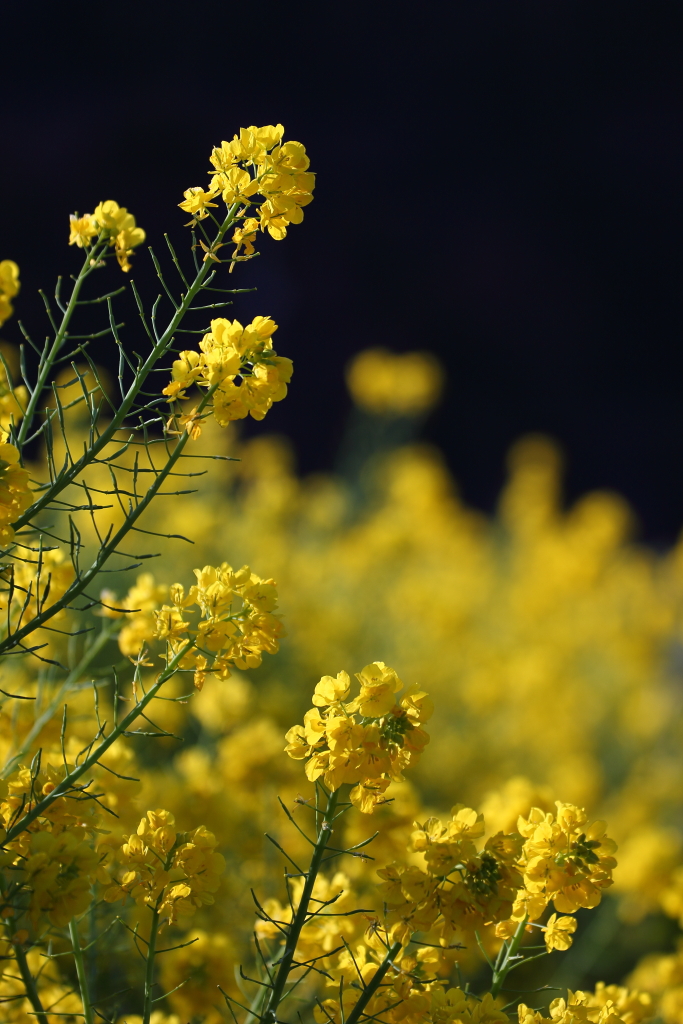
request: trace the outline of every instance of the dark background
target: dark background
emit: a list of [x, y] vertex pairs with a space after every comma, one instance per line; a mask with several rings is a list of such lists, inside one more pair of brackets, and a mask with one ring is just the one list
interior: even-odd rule
[[[683, 365], [680, 324], [681, 56], [680, 5], [674, 2], [482, 0], [435, 3], [299, 3], [294, 4], [40, 3], [3, 10], [0, 193], [3, 208], [0, 258], [16, 258], [24, 280], [16, 311], [39, 338], [44, 330], [35, 289], [76, 268], [80, 256], [66, 245], [67, 215], [109, 197], [130, 208], [159, 252], [164, 229], [182, 246], [186, 216], [176, 208], [185, 187], [205, 182], [209, 149], [243, 125], [284, 122], [288, 137], [305, 142], [319, 179], [315, 201], [284, 242], [264, 241], [261, 258], [238, 271], [234, 284], [259, 284], [259, 297], [236, 305], [234, 315], [270, 314], [280, 323], [277, 350], [294, 358], [297, 370], [289, 399], [271, 412], [264, 426], [293, 436], [303, 472], [332, 467], [349, 407], [342, 376], [348, 357], [367, 345], [430, 349], [440, 356], [450, 376], [447, 400], [426, 426], [426, 434], [443, 447], [467, 501], [489, 510], [503, 481], [505, 451], [519, 434], [538, 429], [557, 437], [567, 454], [569, 499], [594, 486], [618, 489], [636, 506], [643, 537], [660, 545], [674, 540], [683, 521]], [[145, 251], [134, 259], [135, 280], [151, 299], [158, 293]], [[126, 309], [129, 343], [142, 345], [134, 315]], [[5, 338], [19, 338], [15, 318], [2, 329]]]

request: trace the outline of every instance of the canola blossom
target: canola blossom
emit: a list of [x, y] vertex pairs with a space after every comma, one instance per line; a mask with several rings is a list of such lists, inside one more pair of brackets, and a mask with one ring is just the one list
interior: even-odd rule
[[[420, 424], [444, 391], [440, 364], [427, 352], [362, 351], [346, 371], [355, 408], [336, 475], [297, 478], [286, 441], [265, 436], [241, 441], [238, 421], [262, 419], [289, 391], [293, 363], [273, 349], [274, 319], [203, 316], [230, 303], [232, 273], [303, 220], [316, 184], [306, 150], [277, 124], [244, 128], [209, 151], [209, 181], [183, 190], [187, 251], [148, 252], [164, 293], [151, 299], [117, 277], [147, 237], [131, 212], [111, 199], [69, 219], [69, 255], [82, 261], [46, 301], [50, 333], [32, 371], [5, 345], [0, 376], [0, 748], [0, 1018], [10, 1024], [223, 1024], [371, 1024], [638, 1024], [649, 1019], [683, 1022], [683, 938], [658, 951], [639, 938], [641, 923], [655, 920], [662, 932], [683, 926], [683, 795], [675, 663], [683, 619], [682, 553], [654, 556], [630, 542], [628, 509], [613, 495], [590, 495], [568, 510], [560, 502], [558, 453], [545, 438], [526, 438], [511, 453], [511, 477], [493, 519], [461, 503], [437, 453], [414, 442]], [[632, 936], [631, 958], [619, 976], [597, 981], [606, 947], [618, 928]], [[0, 324], [11, 320], [21, 287], [17, 264], [0, 261]], [[131, 338], [115, 313], [117, 294], [127, 288], [138, 307], [142, 334]], [[83, 338], [110, 346], [116, 378], [100, 367]]]

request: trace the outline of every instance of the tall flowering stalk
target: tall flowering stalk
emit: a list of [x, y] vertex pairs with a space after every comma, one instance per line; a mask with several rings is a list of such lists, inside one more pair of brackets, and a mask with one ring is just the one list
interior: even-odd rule
[[[41, 712], [6, 764], [0, 857], [2, 909], [26, 999], [39, 1017], [49, 1018], [31, 951], [45, 948], [55, 930], [68, 929], [85, 1020], [103, 1015], [87, 979], [90, 944], [83, 941], [83, 915], [91, 912], [93, 887], [111, 880], [115, 858], [101, 814], [114, 814], [103, 773], [125, 782], [128, 777], [108, 764], [124, 737], [169, 735], [148, 717], [164, 686], [178, 674], [192, 671], [199, 690], [208, 672], [227, 680], [232, 666], [244, 669], [258, 665], [263, 652], [275, 653], [282, 632], [274, 583], [245, 570], [203, 568], [186, 598], [182, 585], [172, 588], [170, 605], [155, 600], [155, 583], [146, 597], [142, 577], [123, 602], [101, 585], [103, 572], [131, 572], [152, 555], [127, 552], [127, 539], [158, 533], [140, 521], [158, 495], [186, 493], [162, 488], [185, 471], [186, 448], [201, 435], [202, 423], [211, 414], [221, 426], [250, 413], [257, 420], [286, 395], [293, 364], [273, 351], [271, 338], [278, 325], [263, 315], [247, 326], [219, 318], [201, 328], [194, 316], [225, 307], [243, 289], [227, 287], [229, 271], [254, 255], [259, 231], [281, 240], [311, 200], [314, 181], [303, 145], [283, 140], [284, 128], [279, 126], [250, 127], [212, 151], [209, 189], [188, 189], [179, 207], [191, 215], [190, 266], [184, 266], [168, 236], [165, 240], [176, 281], [169, 281], [153, 248], [148, 249], [164, 293], [149, 305], [131, 282], [93, 293], [91, 282], [114, 262], [127, 276], [146, 235], [131, 212], [111, 199], [70, 218], [69, 243], [82, 252], [82, 263], [67, 289], [59, 277], [53, 299], [41, 293], [51, 333], [38, 345], [22, 322], [21, 385], [3, 358], [0, 386], [0, 542], [2, 546], [0, 655], [15, 667], [16, 688], [2, 691], [8, 702], [37, 701], [32, 675], [24, 671], [25, 658], [32, 659], [38, 679]], [[156, 933], [163, 920], [173, 924], [201, 890], [200, 905], [217, 886], [207, 881], [207, 863], [220, 874], [220, 855], [199, 862], [191, 851], [207, 848], [209, 832], [181, 834], [160, 848], [157, 827], [151, 840], [144, 831], [123, 846], [131, 864], [142, 864], [142, 876], [131, 868], [106, 894], [107, 901], [142, 891], [155, 921], [147, 943], [143, 1022], [149, 1024], [154, 1004]], [[92, 677], [96, 731], [81, 750], [70, 721], [70, 706]], [[0, 324], [11, 316], [20, 285], [18, 265], [6, 259], [0, 265]], [[129, 287], [139, 310], [142, 336], [127, 343], [116, 315], [116, 300]], [[94, 340], [118, 352], [118, 396], [114, 399], [90, 352]], [[111, 671], [92, 668], [116, 637], [126, 660]], [[28, 455], [42, 445], [47, 476], [36, 476]], [[199, 350], [178, 349], [183, 334], [202, 334]], [[194, 383], [201, 389], [193, 409], [180, 404]], [[170, 386], [155, 387], [158, 371], [171, 372]], [[184, 870], [186, 878], [169, 887], [164, 878]], [[80, 324], [87, 313], [100, 315], [100, 325]], [[195, 628], [187, 617], [194, 602], [200, 618]], [[231, 239], [234, 250], [223, 271], [224, 250]], [[164, 662], [150, 680], [151, 656]], [[59, 715], [62, 728], [50, 736], [51, 722]], [[102, 627], [95, 630], [90, 612], [101, 617]]]

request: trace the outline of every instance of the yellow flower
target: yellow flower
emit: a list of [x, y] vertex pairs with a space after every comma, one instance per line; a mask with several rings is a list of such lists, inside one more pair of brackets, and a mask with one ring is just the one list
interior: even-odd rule
[[319, 707], [323, 707], [335, 704], [343, 700], [349, 695], [351, 682], [348, 673], [342, 670], [338, 673], [336, 677], [327, 676], [323, 676], [315, 688], [312, 703]]
[[118, 203], [113, 200], [107, 200], [98, 204], [92, 216], [99, 227], [110, 235], [115, 235], [121, 230], [128, 214], [127, 209], [120, 207]]
[[388, 713], [395, 703], [394, 694], [402, 688], [403, 684], [396, 674], [393, 669], [389, 669], [383, 662], [376, 662], [366, 666], [357, 676], [361, 686], [360, 694], [350, 706], [351, 710], [359, 710], [364, 717], [378, 718]]
[[236, 244], [236, 248], [233, 253], [233, 258], [238, 255], [243, 245], [247, 256], [253, 255], [255, 251], [254, 242], [259, 226], [259, 222], [257, 218], [249, 217], [244, 219], [241, 225], [235, 229], [231, 240]]
[[109, 244], [114, 247], [117, 260], [123, 271], [128, 272], [131, 267], [128, 257], [132, 254], [133, 248], [139, 245], [144, 241], [146, 236], [144, 230], [136, 225], [135, 217], [113, 200], [109, 200], [99, 203], [92, 216], [98, 227], [109, 236]]
[[215, 851], [217, 838], [203, 826], [182, 834], [176, 833], [174, 815], [163, 809], [148, 812], [140, 822], [136, 834], [124, 838], [119, 855], [125, 869], [118, 884], [110, 886], [104, 893], [105, 902], [117, 902], [131, 896], [140, 907], [148, 906], [157, 910], [162, 918], [173, 924], [180, 918], [192, 916], [198, 907], [212, 904], [225, 866], [224, 858]]
[[221, 192], [224, 201], [229, 206], [237, 202], [249, 205], [253, 196], [260, 190], [258, 180], [252, 178], [246, 170], [237, 166], [233, 166], [226, 171], [215, 175], [211, 187]]
[[544, 937], [547, 951], [550, 952], [555, 949], [563, 951], [569, 949], [572, 944], [572, 936], [577, 928], [577, 922], [576, 918], [569, 916], [559, 916], [555, 912], [548, 920], [545, 929]]
[[2, 260], [0, 263], [0, 291], [4, 293], [8, 298], [13, 298], [20, 291], [19, 270], [18, 266], [13, 260]]
[[197, 221], [206, 218], [209, 214], [209, 208], [216, 208], [218, 204], [210, 201], [218, 194], [219, 189], [212, 184], [208, 190], [204, 190], [201, 186], [192, 187], [184, 191], [184, 201], [178, 204], [183, 211], [193, 215], [193, 220], [189, 223], [193, 225]]
[[345, 783], [354, 785], [349, 799], [364, 813], [370, 813], [386, 800], [384, 793], [392, 781], [401, 781], [404, 768], [416, 762], [430, 736], [414, 724], [419, 718], [417, 695], [423, 698], [425, 716], [427, 711], [427, 695], [413, 688], [408, 692], [415, 702], [404, 707], [396, 704], [394, 694], [402, 685], [395, 671], [379, 661], [365, 667], [357, 676], [361, 684], [361, 695], [353, 700], [346, 700], [350, 695], [350, 680], [346, 671], [339, 672], [336, 677], [324, 676], [316, 686], [313, 698], [314, 707], [305, 713], [302, 726], [295, 726], [286, 733], [286, 753], [295, 760], [306, 760], [305, 771], [310, 782], [322, 777], [327, 788], [335, 790]]
[[92, 239], [98, 235], [100, 229], [98, 223], [92, 214], [85, 214], [82, 216], [74, 215], [70, 215], [70, 228], [69, 245], [75, 244], [81, 248], [90, 246]]
[[0, 262], [0, 326], [12, 315], [13, 311], [11, 300], [18, 292], [20, 288], [18, 264], [11, 260], [4, 260]]

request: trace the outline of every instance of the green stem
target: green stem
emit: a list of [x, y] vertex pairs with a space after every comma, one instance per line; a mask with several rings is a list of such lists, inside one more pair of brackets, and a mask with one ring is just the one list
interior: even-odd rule
[[[127, 514], [125, 521], [109, 541], [100, 548], [94, 561], [90, 568], [73, 582], [60, 599], [26, 623], [22, 628], [8, 635], [0, 644], [0, 655], [16, 646], [27, 636], [39, 628], [58, 612], [69, 606], [74, 599], [79, 596], [96, 577], [111, 556], [156, 495], [180, 457], [190, 437], [187, 428], [179, 438], [164, 467], [158, 471], [153, 483], [134, 509]], [[197, 411], [200, 415], [219, 385], [215, 384], [205, 395], [197, 407]]]
[[[92, 446], [87, 450], [81, 458], [62, 473], [50, 488], [19, 517], [13, 525], [15, 533], [27, 525], [43, 508], [51, 503], [99, 454], [108, 445], [127, 417], [147, 377], [156, 364], [167, 352], [173, 341], [174, 335], [197, 295], [202, 289], [204, 280], [213, 268], [210, 260], [201, 265], [196, 277], [165, 330], [140, 368], [114, 417]], [[221, 241], [225, 234], [234, 223], [239, 204], [234, 204], [229, 210], [213, 244], [214, 248]]]
[[76, 920], [72, 918], [69, 924], [69, 928], [81, 997], [83, 1005], [83, 1013], [85, 1024], [94, 1024], [94, 1020], [92, 1008], [90, 1001], [88, 985], [85, 967]]
[[43, 1021], [47, 1024], [47, 1015], [42, 1005], [40, 998], [38, 994], [35, 980], [30, 970], [25, 952], [22, 945], [16, 944], [14, 949], [20, 974], [22, 979], [27, 997], [33, 1008], [33, 1010], [39, 1021]]
[[[204, 279], [211, 269], [208, 262], [203, 263], [193, 283], [167, 328], [141, 368], [122, 403], [109, 425], [76, 463], [62, 473], [51, 487], [12, 526], [17, 532], [27, 524], [89, 465], [109, 443], [127, 416], [143, 383], [155, 364], [166, 352], [172, 343], [174, 333], [203, 284]], [[0, 644], [0, 655], [14, 648], [27, 636], [46, 622], [82, 593], [95, 577], [154, 497], [179, 458], [189, 438], [187, 429], [179, 439], [165, 466], [159, 473], [143, 499], [128, 515], [125, 521], [111, 540], [101, 548], [92, 566], [70, 586], [60, 599], [29, 621], [19, 630], [8, 635]], [[214, 245], [221, 239], [232, 224], [238, 203], [229, 210]], [[216, 385], [206, 393], [198, 407], [198, 413], [202, 412], [216, 389]]]
[[370, 981], [365, 987], [350, 1014], [346, 1017], [345, 1024], [357, 1024], [365, 1008], [380, 986], [390, 966], [401, 948], [401, 943], [396, 941], [388, 950], [382, 962], [377, 971]]
[[525, 916], [520, 922], [513, 937], [512, 938], [499, 967], [494, 967], [491, 988], [491, 995], [495, 997], [500, 993], [508, 973], [517, 962], [516, 957], [522, 942], [526, 925], [529, 917]]
[[[147, 952], [147, 957], [145, 977], [144, 1000], [142, 1020], [142, 1024], [150, 1024], [150, 1019], [153, 1003], [152, 993], [154, 984], [154, 966], [159, 923], [158, 905], [154, 910], [152, 916], [152, 923]], [[162, 897], [160, 896], [157, 905]]]
[[66, 339], [69, 324], [78, 304], [78, 298], [83, 284], [86, 279], [94, 270], [100, 253], [106, 246], [97, 244], [91, 249], [87, 250], [83, 266], [75, 280], [69, 301], [63, 314], [62, 319], [49, 352], [46, 357], [41, 359], [38, 377], [26, 408], [20, 428], [17, 434], [17, 442], [20, 448], [29, 433], [41, 396], [51, 374], [55, 360]]
[[338, 790], [330, 794], [311, 859], [299, 905], [295, 915], [287, 931], [285, 946], [269, 999], [264, 1008], [261, 1018], [267, 1024], [277, 1021], [277, 1009], [285, 993], [285, 988], [292, 966], [301, 932], [309, 913], [309, 906], [315, 883], [332, 830], [331, 826], [335, 816], [338, 799]]
[[52, 803], [73, 788], [74, 783], [99, 761], [109, 748], [135, 721], [157, 694], [164, 683], [173, 676], [181, 660], [195, 644], [195, 640], [189, 640], [178, 652], [159, 676], [157, 680], [142, 698], [89, 755], [81, 765], [76, 767], [49, 793], [8, 830], [3, 846], [11, 842], [27, 828], [36, 818], [43, 816]]

